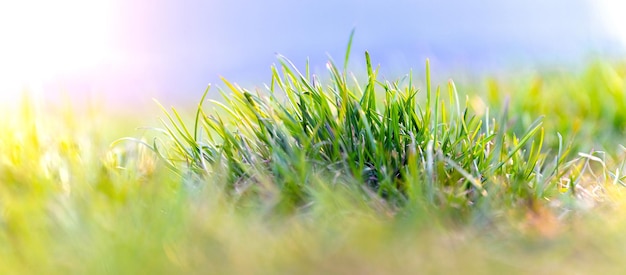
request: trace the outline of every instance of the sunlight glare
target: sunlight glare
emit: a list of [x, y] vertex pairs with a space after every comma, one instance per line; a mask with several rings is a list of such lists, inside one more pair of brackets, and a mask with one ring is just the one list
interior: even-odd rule
[[17, 1], [0, 1], [0, 36], [2, 40], [0, 47], [0, 102], [10, 103], [19, 98], [21, 89], [35, 89], [44, 82], [52, 80], [56, 77], [75, 74], [103, 65], [111, 53], [111, 11], [110, 2], [106, 0], [59, 0], [55, 1], [39, 0], [21, 0]]
[[622, 48], [626, 48], [626, 1], [622, 0], [599, 0], [593, 4], [599, 5], [599, 9], [600, 15], [607, 27], [609, 32], [617, 38], [621, 43]]

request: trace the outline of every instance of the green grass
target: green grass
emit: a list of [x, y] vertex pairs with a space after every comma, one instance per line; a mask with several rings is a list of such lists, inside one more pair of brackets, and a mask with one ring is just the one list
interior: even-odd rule
[[[423, 76], [405, 75], [394, 81], [384, 80], [366, 52], [366, 76], [356, 77], [329, 61], [327, 76], [312, 75], [308, 67], [297, 68], [281, 56], [266, 87], [248, 91], [224, 79], [223, 90], [211, 86], [203, 95], [195, 111], [163, 108], [161, 124], [154, 125], [139, 117], [118, 119], [98, 109], [82, 108], [86, 113], [75, 113], [68, 107], [43, 111], [26, 98], [18, 113], [4, 113], [0, 122], [0, 274], [76, 273], [87, 274], [186, 273], [246, 274], [289, 273], [545, 273], [615, 273], [625, 268], [621, 257], [624, 245], [624, 164], [626, 149], [621, 145], [626, 125], [626, 72], [624, 64], [592, 62], [584, 72], [543, 72], [527, 77], [488, 78], [474, 83], [431, 83], [428, 61]], [[137, 126], [151, 126], [136, 132], [127, 129]]]

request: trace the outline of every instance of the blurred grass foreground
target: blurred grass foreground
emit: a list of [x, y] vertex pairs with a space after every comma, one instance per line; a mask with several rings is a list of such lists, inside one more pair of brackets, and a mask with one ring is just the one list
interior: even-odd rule
[[[222, 92], [222, 100], [202, 99], [196, 110], [163, 109], [161, 124], [151, 125], [140, 116], [120, 119], [96, 108], [42, 108], [26, 97], [18, 111], [4, 111], [0, 124], [0, 274], [38, 274], [42, 273], [117, 274], [199, 273], [203, 274], [438, 273], [617, 273], [626, 269], [621, 255], [626, 244], [624, 213], [624, 181], [626, 108], [626, 67], [623, 63], [591, 62], [583, 72], [547, 71], [530, 75], [488, 78], [470, 83], [431, 83], [428, 62], [425, 78], [409, 74], [391, 82], [379, 76], [366, 53], [367, 75], [362, 80], [329, 62], [327, 77], [312, 75], [307, 68], [296, 68], [284, 58], [272, 70], [271, 83], [252, 92], [225, 80], [223, 90], [211, 88], [204, 95]], [[128, 127], [147, 126], [139, 134]]]

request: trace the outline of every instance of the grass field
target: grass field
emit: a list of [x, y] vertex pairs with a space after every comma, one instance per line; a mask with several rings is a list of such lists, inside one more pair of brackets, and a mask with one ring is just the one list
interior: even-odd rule
[[[626, 269], [622, 257], [626, 243], [624, 183], [626, 108], [626, 64], [617, 62], [593, 61], [581, 72], [552, 71], [477, 80], [472, 83], [431, 83], [428, 62], [424, 75], [409, 74], [392, 81], [383, 80], [366, 53], [367, 75], [358, 78], [329, 61], [328, 75], [312, 76], [307, 68], [294, 68], [287, 59], [280, 58], [267, 85], [250, 91], [228, 81], [207, 90], [196, 109], [163, 109], [162, 113], [116, 117], [96, 106], [76, 108], [33, 104], [37, 99], [25, 97], [19, 110], [4, 111], [0, 124], [0, 274], [162, 274], [266, 274], [503, 273], [540, 274], [617, 273]], [[160, 124], [144, 117], [162, 117]]]

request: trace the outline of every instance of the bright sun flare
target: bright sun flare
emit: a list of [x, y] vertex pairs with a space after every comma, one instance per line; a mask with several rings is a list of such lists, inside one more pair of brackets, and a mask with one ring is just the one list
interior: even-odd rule
[[111, 13], [110, 1], [104, 0], [59, 0], [55, 1], [41, 0], [0, 1], [0, 36], [2, 40], [0, 47], [0, 101], [9, 102], [19, 96], [19, 91], [24, 88], [35, 89], [42, 82], [50, 80], [59, 75], [74, 73], [103, 64], [111, 50], [111, 29], [110, 25]]
[[626, 1], [622, 0], [598, 0], [593, 4], [598, 6], [601, 19], [603, 20], [610, 33], [622, 43], [621, 47], [626, 47]]

